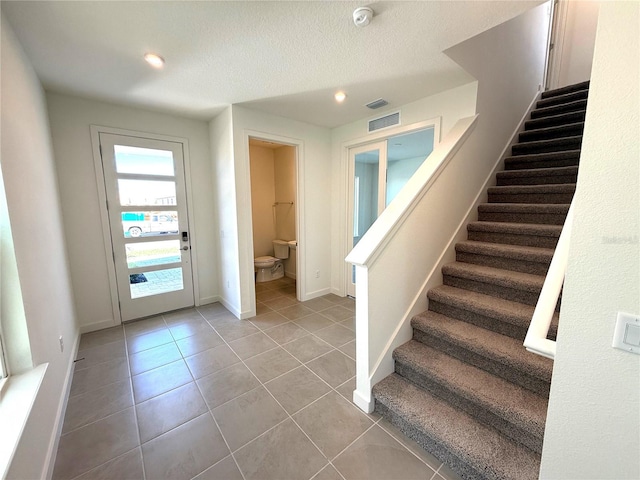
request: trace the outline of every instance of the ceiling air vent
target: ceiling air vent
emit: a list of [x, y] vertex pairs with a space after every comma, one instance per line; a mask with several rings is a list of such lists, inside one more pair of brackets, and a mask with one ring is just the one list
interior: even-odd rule
[[375, 100], [365, 105], [367, 107], [371, 109], [377, 109], [382, 107], [388, 105], [387, 101], [381, 98], [376, 100]]
[[400, 112], [396, 112], [374, 119], [370, 120], [368, 123], [368, 132], [370, 133], [375, 131], [393, 126], [400, 125]]

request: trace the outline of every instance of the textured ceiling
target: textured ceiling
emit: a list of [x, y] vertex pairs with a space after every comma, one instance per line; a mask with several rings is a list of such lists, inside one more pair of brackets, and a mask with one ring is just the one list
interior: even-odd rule
[[[197, 118], [210, 119], [228, 104], [238, 104], [322, 126], [332, 127], [377, 114], [362, 105], [381, 97], [390, 102], [386, 110], [468, 82], [472, 79], [441, 51], [540, 4], [541, 0], [519, 1], [434, 1], [406, 2], [386, 1], [368, 4], [374, 9], [375, 17], [367, 28], [356, 28], [352, 21], [352, 11], [363, 3], [347, 1], [256, 2], [170, 1], [93, 1], [89, 2], [35, 1], [1, 1], [1, 8], [25, 49], [46, 89], [177, 113]], [[146, 51], [157, 52], [167, 60], [164, 70], [154, 70], [141, 60]], [[343, 105], [336, 104], [332, 95], [339, 88], [349, 95]]]

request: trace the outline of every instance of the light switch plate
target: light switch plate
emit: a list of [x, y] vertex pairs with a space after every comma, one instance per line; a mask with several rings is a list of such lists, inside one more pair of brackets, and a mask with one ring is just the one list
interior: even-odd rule
[[640, 354], [640, 316], [622, 312], [618, 312], [612, 347], [614, 347], [631, 353]]

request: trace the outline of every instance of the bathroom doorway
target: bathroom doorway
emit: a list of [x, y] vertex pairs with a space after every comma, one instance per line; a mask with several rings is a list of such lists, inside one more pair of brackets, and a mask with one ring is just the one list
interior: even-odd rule
[[249, 136], [249, 148], [254, 267], [257, 315], [289, 303], [294, 303], [299, 297], [298, 278], [298, 208], [297, 201], [298, 195], [297, 168], [298, 146]]

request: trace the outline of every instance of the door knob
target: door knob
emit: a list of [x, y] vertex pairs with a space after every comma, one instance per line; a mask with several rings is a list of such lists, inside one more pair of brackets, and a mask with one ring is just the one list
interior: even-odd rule
[[188, 246], [184, 246], [183, 245], [182, 250], [189, 250], [190, 247]]

